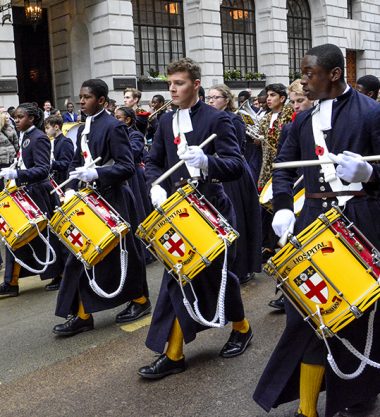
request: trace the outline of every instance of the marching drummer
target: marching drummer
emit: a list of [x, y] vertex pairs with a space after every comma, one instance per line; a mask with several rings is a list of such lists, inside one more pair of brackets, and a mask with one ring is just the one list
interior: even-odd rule
[[[26, 186], [26, 191], [42, 212], [46, 214], [49, 219], [52, 215], [55, 207], [59, 203], [56, 197], [49, 194], [53, 187], [48, 178], [50, 167], [50, 160], [51, 148], [50, 141], [44, 132], [35, 127], [40, 121], [38, 110], [32, 103], [23, 103], [18, 106], [15, 112], [15, 120], [17, 129], [20, 133], [20, 150], [14, 165], [8, 168], [3, 168], [0, 172], [0, 176], [7, 180], [14, 180], [15, 186]], [[58, 257], [54, 263], [44, 266], [36, 262], [35, 256], [41, 260], [46, 259], [46, 247], [40, 238], [36, 237], [30, 243], [16, 250], [13, 255], [6, 248], [6, 265], [4, 279], [4, 283], [0, 285], [0, 296], [19, 296], [19, 277], [39, 274], [42, 280], [57, 277], [63, 272], [64, 261]], [[60, 243], [54, 235], [50, 234], [50, 244], [55, 253], [59, 251]], [[21, 268], [21, 265], [14, 260], [14, 255], [24, 263], [25, 267]]]
[[[63, 120], [61, 116], [53, 115], [44, 120], [45, 131], [49, 138], [54, 138], [51, 141], [51, 148], [50, 175], [57, 185], [66, 180], [68, 176], [68, 169], [74, 154], [74, 149], [73, 142], [68, 138], [63, 135], [62, 130]], [[46, 291], [51, 291], [58, 290], [62, 279], [61, 274], [53, 279], [50, 283], [45, 286]], [[57, 255], [63, 258], [62, 263], [67, 259], [68, 253], [65, 247], [61, 244], [59, 253]]]
[[[243, 163], [234, 127], [226, 114], [210, 107], [198, 99], [201, 73], [199, 65], [188, 58], [184, 58], [170, 64], [167, 68], [169, 87], [173, 102], [180, 110], [164, 114], [161, 118], [146, 165], [146, 175], [149, 186], [167, 169], [171, 167], [181, 159], [187, 162], [168, 179], [168, 192], [171, 193], [189, 178], [197, 178], [199, 182], [199, 191], [231, 222], [234, 216], [233, 208], [223, 189], [221, 182], [234, 180], [242, 175]], [[184, 371], [186, 367], [183, 351], [183, 343], [189, 343], [196, 338], [197, 333], [208, 328], [192, 319], [184, 305], [181, 290], [175, 279], [165, 272], [146, 342], [147, 347], [155, 352], [160, 352], [161, 356], [151, 364], [140, 368], [138, 372], [143, 378], [156, 379]], [[222, 357], [228, 358], [243, 354], [254, 335], [245, 315], [237, 276], [228, 271], [225, 307], [226, 320], [233, 321], [233, 329], [230, 337], [220, 353]], [[209, 321], [213, 319], [221, 279], [222, 261], [219, 257], [193, 280], [193, 286], [199, 302], [199, 308]], [[149, 192], [154, 205], [159, 205], [165, 201], [169, 193], [159, 185], [154, 185]], [[203, 150], [198, 146], [213, 133], [217, 134], [217, 138]], [[193, 298], [191, 294], [187, 294], [188, 298]]]
[[[92, 313], [116, 307], [129, 301], [128, 310], [123, 312], [132, 321], [150, 312], [151, 306], [147, 293], [145, 264], [142, 245], [133, 236], [138, 223], [133, 195], [127, 181], [135, 172], [133, 156], [126, 125], [118, 121], [104, 110], [104, 103], [108, 94], [108, 85], [101, 79], [90, 79], [83, 83], [80, 92], [81, 111], [87, 115], [86, 124], [79, 129], [76, 152], [69, 169], [71, 181], [66, 192], [67, 200], [74, 194], [74, 190], [82, 184], [96, 184], [97, 191], [131, 226], [131, 230], [126, 236], [126, 246], [128, 253], [128, 271], [124, 286], [116, 296], [108, 298], [97, 295], [91, 288], [82, 263], [73, 254], [69, 255], [57, 300], [56, 315], [65, 318], [72, 315], [65, 323], [56, 325], [52, 331], [59, 336], [71, 336], [94, 328]], [[121, 269], [120, 250], [118, 246], [95, 266], [94, 272], [98, 286], [106, 291], [115, 292], [121, 281]], [[90, 162], [101, 156], [101, 167], [91, 166]]]
[[[359, 154], [380, 153], [380, 108], [376, 102], [357, 92], [346, 84], [344, 77], [344, 58], [340, 49], [331, 43], [311, 48], [304, 57], [301, 64], [303, 77], [301, 81], [305, 95], [312, 100], [321, 100], [315, 108], [298, 114], [278, 158], [279, 162], [326, 158], [328, 153], [341, 154], [344, 150]], [[300, 401], [295, 417], [317, 417], [317, 403], [319, 394], [324, 382], [326, 389], [326, 417], [331, 417], [338, 412], [342, 416], [373, 403], [372, 399], [380, 392], [379, 370], [367, 365], [356, 379], [340, 379], [326, 363], [326, 352], [322, 341], [318, 339], [311, 328], [289, 303], [286, 301], [287, 324], [283, 334], [266, 367], [255, 391], [253, 398], [263, 408], [269, 412], [271, 408], [295, 399], [298, 391]], [[367, 195], [363, 188], [363, 182], [370, 181], [372, 174], [367, 170], [365, 175], [351, 178], [360, 181], [349, 185], [338, 178], [351, 179], [342, 174], [342, 168], [335, 169], [333, 164], [322, 164], [318, 166], [303, 168], [306, 197], [304, 206], [296, 222], [293, 210], [293, 195], [292, 186], [296, 176], [296, 168], [275, 170], [273, 177], [274, 209], [273, 228], [279, 237], [293, 232], [297, 234], [335, 204], [345, 208], [344, 214], [357, 226], [376, 247], [380, 248], [380, 201]], [[345, 327], [339, 334], [350, 341], [355, 347], [363, 351], [367, 335], [368, 309], [364, 316]], [[346, 373], [353, 373], [361, 363], [334, 338], [330, 342], [333, 356], [339, 359], [339, 367]], [[375, 319], [371, 359], [380, 362], [380, 327], [378, 312]]]

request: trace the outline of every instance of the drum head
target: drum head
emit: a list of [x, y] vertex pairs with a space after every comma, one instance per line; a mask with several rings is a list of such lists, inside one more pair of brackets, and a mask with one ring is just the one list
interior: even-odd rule
[[72, 123], [64, 123], [62, 127], [62, 131], [63, 135], [71, 139], [73, 143], [74, 147], [74, 152], [76, 149], [77, 135], [79, 127], [83, 124], [78, 122], [74, 122]]

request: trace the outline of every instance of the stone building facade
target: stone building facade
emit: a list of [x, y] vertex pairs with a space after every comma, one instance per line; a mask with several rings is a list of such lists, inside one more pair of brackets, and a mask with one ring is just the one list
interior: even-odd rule
[[[222, 8], [228, 18], [244, 19], [252, 15], [254, 20], [250, 27], [255, 31], [254, 44], [249, 44], [255, 55], [252, 59], [252, 72], [265, 73], [266, 83], [275, 82], [289, 83], [289, 64], [294, 54], [294, 66], [303, 48], [329, 42], [339, 46], [347, 58], [347, 73], [359, 77], [365, 74], [380, 76], [380, 0], [242, 0], [234, 2], [223, 0], [185, 0], [181, 1], [137, 0], [42, 0], [42, 6], [47, 9], [47, 33], [49, 44], [51, 83], [51, 98], [56, 107], [63, 108], [66, 99], [77, 100], [80, 84], [85, 79], [99, 77], [108, 83], [111, 97], [121, 104], [124, 86], [136, 84], [136, 80], [141, 76], [140, 58], [144, 52], [144, 44], [136, 45], [136, 11], [143, 3], [148, 10], [151, 4], [157, 2], [170, 13], [178, 13], [178, 6], [181, 10], [183, 53], [200, 63], [202, 67], [202, 84], [206, 89], [214, 84], [223, 82], [226, 68], [226, 40], [229, 35], [232, 40], [231, 48], [235, 48], [238, 39], [224, 30]], [[22, 75], [16, 64], [17, 47], [14, 26], [7, 20], [0, 29], [0, 106], [16, 105], [20, 101], [15, 85]], [[300, 40], [293, 40], [289, 26], [302, 24], [306, 25]], [[296, 16], [291, 22], [289, 14], [290, 7], [295, 14], [305, 10], [308, 17]], [[12, 2], [14, 16], [16, 7], [22, 7], [22, 0]], [[155, 92], [144, 91], [143, 99], [147, 101]], [[240, 49], [240, 60], [246, 59]], [[248, 40], [246, 32], [240, 39]], [[297, 51], [291, 49], [291, 44], [296, 47]], [[160, 46], [158, 41], [157, 50], [159, 55]], [[161, 91], [167, 98], [169, 93]], [[175, 33], [167, 28], [168, 33]]]

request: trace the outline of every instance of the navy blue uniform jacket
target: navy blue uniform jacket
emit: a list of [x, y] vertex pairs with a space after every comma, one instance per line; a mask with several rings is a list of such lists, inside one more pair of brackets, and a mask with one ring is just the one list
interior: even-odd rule
[[[207, 182], [199, 184], [199, 189], [206, 197], [222, 214], [229, 221], [234, 225], [234, 212], [231, 202], [226, 195], [221, 182], [235, 180], [241, 176], [244, 166], [236, 136], [235, 130], [227, 114], [198, 101], [191, 109], [191, 116], [193, 131], [185, 134], [189, 145], [200, 145], [210, 134], [217, 133], [217, 138], [205, 147], [204, 151], [208, 158], [208, 176]], [[146, 344], [152, 351], [163, 352], [173, 321], [177, 316], [182, 329], [186, 344], [194, 339], [197, 332], [206, 328], [192, 320], [188, 314], [183, 304], [180, 288], [176, 281], [165, 271]], [[160, 120], [150, 153], [147, 158], [146, 171], [147, 181], [149, 185], [165, 171], [179, 161], [177, 150], [172, 129], [172, 120], [174, 113], [170, 112], [163, 115]], [[213, 318], [221, 279], [221, 256], [192, 281], [199, 300], [200, 309], [203, 315], [209, 320]], [[238, 321], [244, 319], [244, 311], [241, 299], [238, 277], [229, 271], [227, 280], [226, 313], [227, 320]], [[166, 185], [172, 193], [177, 187], [176, 182], [189, 178], [189, 173], [186, 167], [182, 166], [168, 180]], [[188, 293], [188, 300], [193, 301], [192, 295]], [[187, 294], [190, 289], [185, 286]]]
[[[236, 257], [231, 269], [238, 276], [240, 280], [244, 279], [249, 273], [261, 271], [261, 244], [262, 240], [261, 223], [261, 213], [258, 198], [258, 192], [249, 165], [243, 156], [244, 162], [244, 171], [242, 176], [237, 180], [223, 183], [224, 188], [234, 207], [236, 215], [236, 226], [240, 236], [237, 243]], [[246, 138], [245, 131], [245, 124], [241, 116], [231, 112], [227, 112], [236, 130], [242, 155]]]
[[[56, 194], [50, 195], [52, 188], [48, 177], [50, 166], [50, 160], [51, 146], [50, 141], [44, 132], [36, 128], [31, 131], [26, 133], [23, 138], [20, 149], [26, 169], [19, 169], [16, 181], [16, 186], [25, 186], [28, 193], [41, 210], [50, 219], [56, 206], [60, 204]], [[41, 270], [43, 267], [34, 260], [30, 245], [26, 245], [15, 252], [16, 256], [34, 269]], [[62, 260], [58, 258], [56, 262], [48, 267], [46, 271], [40, 275], [41, 279], [46, 279], [54, 277], [60, 274], [63, 270]], [[37, 257], [41, 260], [46, 260], [46, 246], [38, 236], [30, 244], [36, 252]], [[6, 257], [5, 281], [10, 282], [12, 277], [12, 273], [14, 262], [14, 258], [7, 249]], [[60, 244], [55, 236], [50, 233], [50, 243], [58, 254]], [[20, 273], [20, 277], [24, 276], [35, 275], [35, 274], [23, 268]], [[47, 228], [43, 233], [46, 237]]]
[[[262, 375], [254, 394], [254, 400], [266, 410], [297, 398], [299, 394], [299, 374], [300, 364], [310, 345], [315, 343], [316, 336], [311, 328], [288, 303], [287, 308], [287, 322], [286, 327]], [[351, 89], [336, 99], [333, 105], [332, 122], [332, 129], [326, 132], [326, 143], [329, 151], [337, 154], [346, 150], [365, 155], [380, 154], [380, 106], [373, 100]], [[358, 378], [346, 381], [338, 378], [327, 363], [325, 353], [321, 363], [325, 362], [326, 370], [325, 382], [326, 388], [326, 417], [331, 417], [340, 410], [370, 398], [380, 392], [379, 370], [368, 366]], [[311, 110], [299, 114], [293, 123], [287, 139], [278, 158], [279, 162], [296, 160], [317, 159], [312, 128]], [[347, 202], [344, 212], [377, 248], [380, 248], [380, 201], [370, 196], [364, 197], [354, 197]], [[293, 209], [292, 186], [297, 174], [297, 169], [276, 169], [273, 176], [274, 204], [275, 211], [284, 208]], [[315, 220], [319, 214], [330, 209], [333, 199], [326, 200], [328, 207], [322, 207], [322, 201], [318, 199], [306, 199], [305, 204], [296, 222], [295, 233], [298, 233]], [[339, 333], [341, 337], [347, 338], [359, 351], [363, 352], [367, 332], [368, 310], [361, 318], [352, 322]], [[336, 338], [331, 338], [330, 345], [334, 356], [343, 372], [350, 373], [357, 369], [359, 362]], [[306, 193], [320, 193], [322, 186], [327, 191], [331, 191], [331, 187], [325, 182], [319, 166], [303, 168]], [[380, 322], [378, 312], [375, 321], [371, 359], [380, 362]], [[349, 260], [339, 260], [345, 262]]]
[[55, 181], [59, 184], [67, 179], [68, 175], [68, 169], [74, 155], [74, 147], [72, 141], [61, 134], [54, 139], [54, 151], [53, 149], [54, 159], [51, 165], [51, 170], [53, 173], [53, 177]]
[[[118, 296], [111, 299], [102, 298], [95, 294], [90, 287], [82, 263], [77, 260], [74, 255], [70, 254], [66, 266], [57, 301], [56, 314], [62, 317], [66, 317], [77, 312], [79, 296], [83, 303], [86, 312], [90, 313], [115, 307], [142, 295], [144, 282], [146, 275], [142, 247], [139, 243], [135, 241], [134, 235], [138, 222], [135, 200], [127, 181], [135, 172], [134, 164], [131, 147], [128, 137], [127, 126], [104, 111], [93, 120], [90, 132], [87, 136], [89, 149], [94, 160], [99, 156], [103, 159], [97, 165], [103, 165], [113, 159], [115, 164], [97, 168], [99, 178], [96, 182], [97, 190], [101, 195], [131, 226], [131, 230], [126, 236], [127, 249], [129, 254], [127, 278], [123, 290]], [[120, 281], [120, 253], [118, 245], [104, 260], [95, 266], [96, 280], [99, 286], [107, 292], [116, 291]], [[78, 133], [77, 147], [74, 158], [70, 166], [69, 171], [84, 165], [81, 146], [81, 128]], [[70, 189], [79, 185], [76, 180], [69, 184]]]

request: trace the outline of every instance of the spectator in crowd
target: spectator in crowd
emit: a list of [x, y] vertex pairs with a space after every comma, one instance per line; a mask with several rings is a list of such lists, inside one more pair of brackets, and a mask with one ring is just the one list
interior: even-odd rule
[[[12, 164], [17, 153], [19, 148], [18, 137], [15, 130], [10, 122], [8, 121], [5, 113], [0, 113], [0, 169], [8, 167]], [[4, 182], [3, 178], [0, 178], [0, 189], [2, 190], [4, 187]]]
[[75, 113], [74, 109], [74, 105], [73, 103], [69, 101], [66, 106], [67, 112], [66, 111], [63, 115], [63, 122], [66, 123], [70, 123], [77, 122], [78, 120], [78, 114]]
[[43, 107], [44, 111], [44, 119], [45, 119], [51, 115], [52, 104], [51, 103], [49, 100], [46, 100], [44, 103]]

